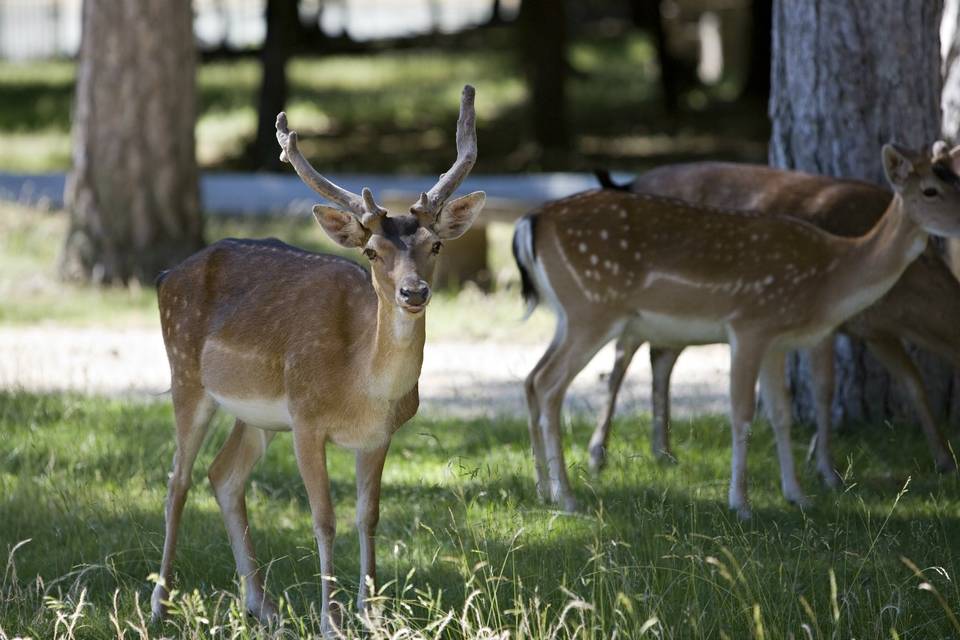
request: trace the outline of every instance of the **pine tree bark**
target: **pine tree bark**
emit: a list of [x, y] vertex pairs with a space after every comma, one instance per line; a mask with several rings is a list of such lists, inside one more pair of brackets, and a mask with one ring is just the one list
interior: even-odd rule
[[[892, 139], [916, 149], [940, 137], [940, 45], [938, 34], [942, 3], [936, 0], [862, 0], [846, 2], [796, 2], [792, 0], [775, 0], [773, 14], [770, 163], [779, 167], [885, 183], [879, 154], [882, 144]], [[892, 418], [915, 420], [906, 396], [860, 342], [842, 336], [837, 343], [837, 386], [833, 416], [839, 420], [876, 421]], [[934, 410], [943, 418], [948, 415], [952, 392], [952, 371], [930, 354], [914, 353], [923, 371]], [[797, 418], [813, 421], [813, 404], [807, 367], [795, 359], [790, 368]]]
[[68, 176], [64, 200], [70, 213], [70, 227], [59, 263], [64, 278], [106, 284], [152, 281], [160, 271], [177, 263], [203, 245], [194, 132], [196, 115], [195, 54], [190, 0], [84, 0], [82, 11], [82, 40], [78, 63], [73, 130], [73, 166]]

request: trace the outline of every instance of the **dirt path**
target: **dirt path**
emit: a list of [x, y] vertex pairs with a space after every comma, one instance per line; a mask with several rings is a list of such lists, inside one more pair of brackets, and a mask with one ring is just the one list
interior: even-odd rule
[[[101, 329], [44, 326], [36, 327], [0, 327], [0, 388], [36, 391], [73, 391], [90, 394], [160, 396], [169, 388], [169, 372], [159, 331], [152, 329]], [[526, 412], [522, 381], [543, 352], [542, 346], [485, 342], [461, 343], [428, 342], [420, 385], [423, 410], [439, 415], [474, 417], [502, 415], [524, 416]], [[689, 349], [679, 361], [674, 375], [673, 400], [676, 415], [704, 412], [726, 412], [728, 349], [721, 345]], [[568, 410], [595, 413], [602, 406], [606, 382], [600, 377], [611, 369], [613, 357], [612, 345], [602, 350], [574, 382], [567, 400]], [[637, 354], [620, 396], [621, 411], [649, 411], [650, 370], [646, 347]]]

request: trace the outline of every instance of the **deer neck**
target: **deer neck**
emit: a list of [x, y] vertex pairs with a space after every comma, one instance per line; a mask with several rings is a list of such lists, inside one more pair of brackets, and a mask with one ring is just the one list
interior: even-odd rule
[[837, 274], [845, 274], [838, 278], [838, 286], [835, 290], [840, 298], [870, 298], [862, 307], [868, 306], [893, 286], [907, 268], [924, 250], [928, 237], [927, 232], [913, 221], [905, 212], [903, 202], [899, 195], [895, 195], [884, 214], [874, 227], [864, 236], [849, 240], [852, 247], [837, 264]]
[[412, 315], [402, 310], [395, 305], [378, 296], [378, 301], [373, 346], [368, 362], [365, 380], [369, 382], [370, 395], [387, 399], [398, 399], [410, 391], [417, 382], [421, 370], [425, 340], [425, 314]]

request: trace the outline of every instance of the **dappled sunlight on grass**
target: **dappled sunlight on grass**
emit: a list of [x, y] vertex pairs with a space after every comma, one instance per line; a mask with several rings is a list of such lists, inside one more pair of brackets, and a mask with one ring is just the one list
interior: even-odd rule
[[[729, 433], [721, 416], [678, 422], [673, 431], [679, 465], [659, 466], [648, 452], [648, 416], [626, 416], [617, 422], [609, 468], [599, 479], [587, 474], [585, 445], [591, 425], [578, 420], [566, 426], [572, 472], [583, 514], [564, 515], [537, 502], [524, 422], [516, 419], [451, 421], [420, 414], [396, 435], [386, 467], [378, 541], [385, 625], [400, 625], [434, 638], [426, 627], [455, 612], [442, 637], [483, 637], [475, 625], [511, 630], [511, 637], [544, 638], [568, 605], [576, 623], [559, 631], [559, 637], [634, 637], [652, 619], [661, 637], [759, 637], [758, 620], [767, 637], [806, 637], [805, 624], [814, 637], [889, 637], [892, 628], [903, 638], [942, 637], [956, 631], [940, 603], [900, 557], [907, 557], [923, 570], [922, 577], [955, 610], [959, 595], [954, 580], [960, 527], [960, 487], [956, 478], [936, 476], [926, 469], [924, 444], [918, 432], [878, 430], [840, 435], [837, 442], [838, 460], [852, 460], [848, 488], [833, 494], [819, 489], [811, 472], [801, 478], [809, 491], [818, 493], [814, 507], [804, 514], [781, 501], [772, 439], [765, 424], [757, 424], [750, 444], [754, 519], [742, 524], [725, 509]], [[0, 394], [0, 538], [8, 550], [26, 538], [0, 588], [0, 626], [8, 633], [51, 637], [55, 616], [41, 599], [42, 594], [74, 605], [85, 588], [84, 636], [108, 636], [116, 589], [118, 618], [139, 625], [136, 604], [146, 612], [147, 578], [159, 562], [166, 475], [173, 453], [170, 403], [5, 393]], [[268, 588], [291, 603], [289, 625], [317, 630], [318, 568], [308, 506], [287, 436], [281, 435], [255, 472], [249, 494], [251, 521], [261, 561], [268, 566]], [[233, 563], [220, 517], [203, 475], [228, 431], [229, 419], [219, 416], [199, 459], [181, 536], [176, 577], [186, 599], [172, 622], [184, 637], [218, 636], [243, 627], [242, 636], [256, 635], [256, 627], [240, 613]], [[339, 528], [335, 551], [341, 602], [350, 608], [359, 570], [352, 455], [335, 447], [328, 452]], [[466, 602], [468, 620], [459, 619]]]

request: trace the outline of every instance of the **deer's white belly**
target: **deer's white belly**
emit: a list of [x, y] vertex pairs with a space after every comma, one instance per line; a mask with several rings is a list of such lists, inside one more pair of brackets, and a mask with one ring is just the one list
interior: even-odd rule
[[630, 320], [627, 325], [626, 331], [641, 337], [652, 344], [667, 346], [681, 346], [720, 343], [726, 343], [728, 339], [725, 323], [720, 320], [700, 319], [647, 312], [643, 312]]
[[250, 425], [264, 429], [282, 431], [291, 430], [292, 418], [290, 414], [286, 396], [272, 399], [256, 398], [234, 398], [223, 396], [207, 391], [224, 410]]

